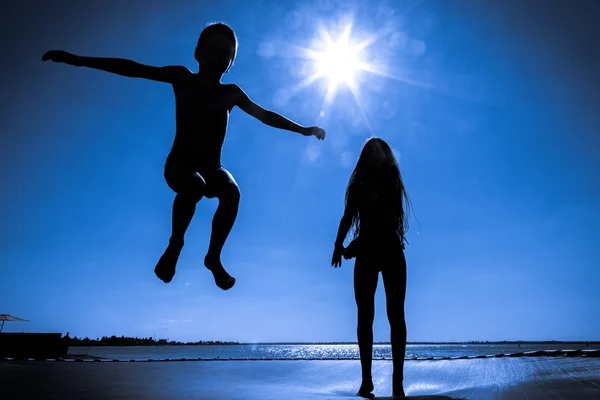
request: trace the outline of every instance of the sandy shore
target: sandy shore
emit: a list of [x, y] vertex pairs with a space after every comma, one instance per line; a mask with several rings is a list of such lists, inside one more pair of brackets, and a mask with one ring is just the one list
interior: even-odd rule
[[[13, 399], [240, 399], [248, 400], [357, 399], [354, 395], [359, 385], [360, 365], [358, 361], [269, 361], [165, 362], [143, 363], [21, 361], [0, 361], [0, 383], [2, 398]], [[405, 366], [405, 390], [409, 399], [440, 399], [595, 399], [600, 398], [600, 358], [533, 357], [529, 358], [503, 358], [429, 361], [406, 361]], [[374, 394], [381, 399], [391, 395], [391, 361], [374, 361], [373, 375], [376, 388]]]

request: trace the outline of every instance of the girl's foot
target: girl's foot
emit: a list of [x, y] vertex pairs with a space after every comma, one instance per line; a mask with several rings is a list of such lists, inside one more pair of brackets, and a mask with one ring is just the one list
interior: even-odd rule
[[372, 380], [371, 379], [367, 380], [363, 380], [360, 388], [358, 392], [357, 391], [357, 396], [368, 398], [373, 398], [374, 396], [375, 395], [371, 392], [374, 390], [374, 386]]
[[394, 397], [399, 396], [404, 397], [405, 393], [403, 389], [403, 379], [393, 379], [393, 388], [392, 393]]
[[175, 275], [176, 266], [183, 244], [179, 245], [175, 245], [171, 243], [169, 245], [161, 257], [154, 270], [156, 276], [164, 282], [169, 283]]
[[213, 257], [207, 254], [204, 261], [206, 268], [210, 270], [213, 274], [214, 279], [217, 286], [223, 290], [227, 290], [234, 286], [236, 279], [230, 276], [223, 266], [221, 262], [219, 257]]

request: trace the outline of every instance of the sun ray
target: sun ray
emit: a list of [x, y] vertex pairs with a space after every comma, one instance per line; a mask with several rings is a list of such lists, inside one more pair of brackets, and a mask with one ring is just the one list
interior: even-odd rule
[[309, 86], [321, 77], [316, 74], [312, 74], [314, 75], [309, 76], [301, 81], [297, 84], [292, 87], [287, 94], [286, 99], [290, 99], [291, 98], [303, 89]]
[[361, 42], [355, 46], [355, 49], [360, 52], [368, 47], [373, 43], [375, 42], [376, 38], [376, 36], [374, 35], [366, 39]]
[[335, 44], [335, 43], [328, 30], [323, 26], [319, 29], [320, 36], [324, 43], [326, 48], [327, 48]]
[[332, 80], [328, 85], [324, 101], [325, 106], [326, 105], [330, 105], [332, 102], [338, 85], [338, 81]]
[[357, 67], [361, 70], [367, 72], [387, 78], [402, 82], [410, 85], [415, 86], [426, 89], [435, 89], [435, 87], [431, 85], [408, 78], [397, 75], [392, 74], [384, 70], [384, 68], [378, 68], [376, 64], [368, 63], [360, 63]]
[[341, 40], [340, 41], [347, 45], [349, 42], [350, 37], [352, 28], [352, 26], [351, 24], [347, 24], [341, 36]]
[[348, 86], [357, 104], [363, 118], [370, 132], [373, 132], [373, 129], [369, 121], [369, 119], [365, 112], [366, 108], [360, 94], [360, 90], [358, 86], [354, 84]]

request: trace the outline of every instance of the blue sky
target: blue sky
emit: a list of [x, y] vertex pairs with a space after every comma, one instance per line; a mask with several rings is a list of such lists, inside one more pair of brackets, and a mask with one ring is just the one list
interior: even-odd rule
[[[341, 270], [329, 267], [347, 179], [364, 141], [371, 135], [383, 137], [396, 150], [415, 213], [408, 236], [407, 340], [599, 340], [600, 334], [597, 251], [600, 195], [599, 118], [593, 111], [598, 103], [598, 49], [593, 47], [595, 4], [558, 2], [540, 8], [537, 1], [500, 3], [423, 1], [369, 2], [359, 0], [178, 2], [129, 0], [80, 2], [58, 1], [54, 5], [12, 2], [0, 17], [3, 55], [0, 121], [1, 148], [0, 312], [27, 318], [31, 323], [7, 323], [6, 331], [70, 332], [72, 336], [126, 335], [189, 340], [288, 341], [355, 341], [356, 314], [352, 284], [352, 263], [345, 262]], [[329, 136], [322, 142], [265, 126], [237, 109], [233, 111], [223, 152], [224, 166], [233, 173], [243, 193], [238, 219], [224, 251], [223, 262], [238, 281], [232, 291], [222, 292], [202, 265], [216, 201], [202, 200], [189, 230], [174, 281], [166, 286], [153, 275], [153, 268], [168, 241], [173, 194], [163, 180], [163, 165], [174, 136], [174, 101], [170, 85], [39, 61], [46, 49], [62, 49], [81, 55], [129, 58], [152, 65], [183, 64], [194, 70], [193, 49], [205, 22], [226, 21], [236, 30], [240, 44], [236, 64], [222, 81], [237, 83], [257, 102], [304, 125], [323, 125]], [[387, 29], [368, 49], [369, 58], [384, 62], [399, 80], [366, 74], [360, 76], [361, 105], [342, 87], [325, 115], [320, 115], [324, 92], [321, 81], [290, 96], [290, 90], [301, 80], [305, 64], [288, 45], [311, 46], [319, 22], [333, 32], [347, 15], [354, 15], [353, 35], [359, 39]], [[389, 338], [382, 281], [376, 296], [375, 341]]]

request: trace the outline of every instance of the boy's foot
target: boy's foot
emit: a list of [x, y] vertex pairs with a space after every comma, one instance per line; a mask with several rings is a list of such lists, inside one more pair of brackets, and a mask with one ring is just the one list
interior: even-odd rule
[[372, 380], [363, 380], [363, 381], [359, 390], [356, 395], [362, 397], [367, 398], [371, 398], [375, 397], [373, 393], [371, 392], [374, 390], [374, 386]]
[[223, 290], [227, 290], [234, 286], [236, 279], [230, 276], [223, 266], [219, 258], [208, 255], [205, 258], [204, 263], [207, 269], [209, 269], [213, 274], [214, 279], [217, 286]]
[[168, 283], [171, 281], [175, 274], [176, 265], [182, 248], [183, 246], [169, 244], [169, 245], [161, 257], [156, 266], [154, 270], [156, 276], [164, 282]]

